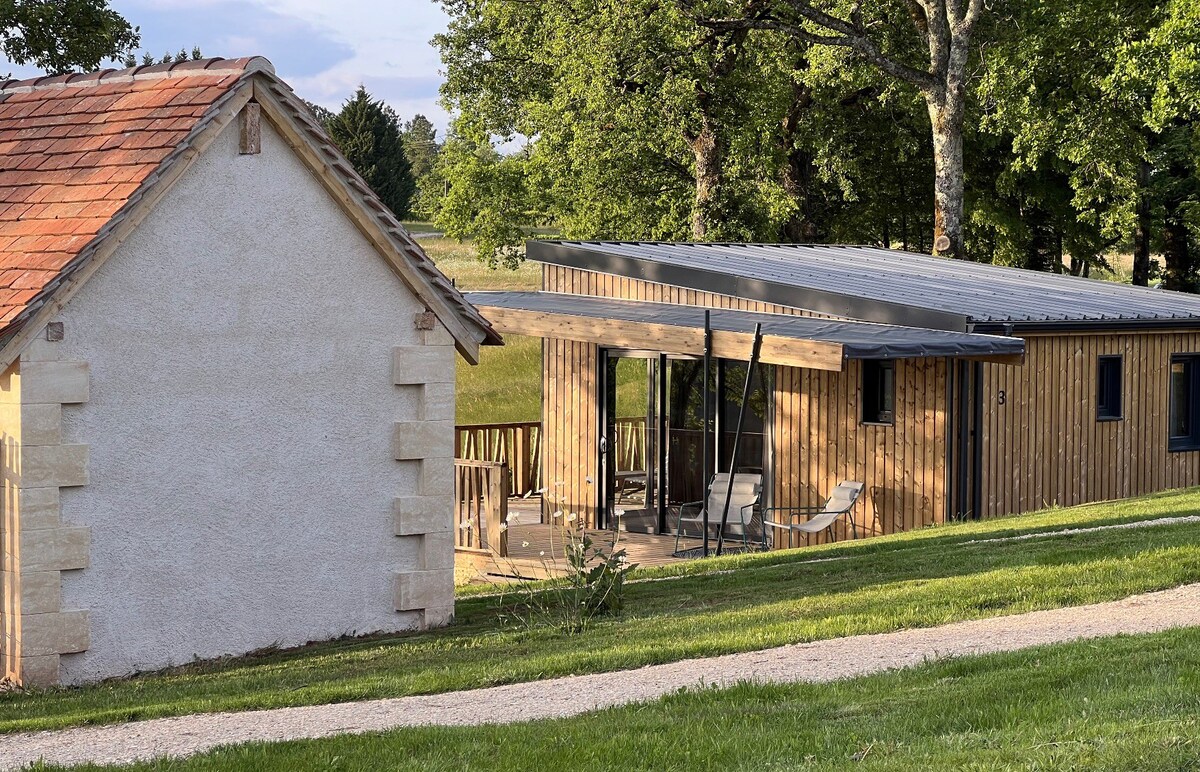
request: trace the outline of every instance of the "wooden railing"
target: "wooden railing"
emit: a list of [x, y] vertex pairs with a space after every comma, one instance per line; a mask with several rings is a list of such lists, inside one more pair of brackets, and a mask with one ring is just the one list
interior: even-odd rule
[[509, 491], [512, 496], [522, 496], [542, 488], [542, 432], [540, 422], [512, 422], [508, 423], [464, 425], [456, 426], [455, 441], [455, 458], [460, 459], [503, 463], [507, 465], [509, 476]]
[[455, 539], [456, 551], [485, 554], [501, 557], [507, 557], [508, 491], [509, 474], [506, 464], [499, 462], [456, 459], [454, 463], [455, 495]]
[[[540, 422], [511, 422], [507, 423], [459, 425], [455, 428], [455, 459], [504, 463], [508, 467], [510, 495], [520, 497], [539, 490], [544, 484], [542, 478], [543, 436]], [[615, 455], [617, 471], [637, 471], [647, 469], [647, 430], [645, 417], [616, 419]]]

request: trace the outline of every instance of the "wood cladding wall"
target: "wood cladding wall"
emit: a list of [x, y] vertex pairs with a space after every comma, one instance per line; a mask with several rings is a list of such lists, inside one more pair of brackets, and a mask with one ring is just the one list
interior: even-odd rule
[[[1027, 355], [1023, 368], [985, 364], [983, 435], [982, 513], [987, 517], [1031, 511], [1054, 505], [1064, 506], [1136, 496], [1162, 490], [1200, 484], [1200, 452], [1168, 452], [1168, 396], [1169, 356], [1200, 351], [1200, 332], [1124, 334], [1116, 333], [1026, 337]], [[1123, 419], [1098, 422], [1096, 405], [1098, 356], [1121, 354]]]
[[[776, 369], [774, 436], [774, 507], [819, 506], [840, 481], [857, 480], [866, 483], [864, 498], [853, 514], [860, 536], [886, 534], [944, 522], [947, 509], [947, 362], [942, 359], [914, 359], [896, 361], [894, 419], [891, 425], [861, 424], [861, 362], [851, 361], [841, 373], [782, 367]], [[801, 546], [825, 541], [822, 534], [778, 546]], [[843, 520], [837, 539], [850, 538], [851, 528]]]

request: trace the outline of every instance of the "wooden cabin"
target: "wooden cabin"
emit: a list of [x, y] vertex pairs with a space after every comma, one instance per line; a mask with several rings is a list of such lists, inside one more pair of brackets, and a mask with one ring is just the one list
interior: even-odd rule
[[[613, 526], [650, 533], [673, 533], [680, 504], [702, 498], [705, 481], [717, 470], [762, 471], [764, 507], [817, 506], [841, 480], [864, 481], [867, 493], [853, 514], [858, 534], [883, 534], [959, 519], [987, 517], [1131, 496], [1200, 483], [1200, 296], [867, 247], [533, 241], [526, 255], [544, 266], [542, 292], [469, 294], [501, 332], [544, 337], [543, 460], [551, 507], [577, 512], [593, 527]], [[732, 442], [755, 326], [762, 324], [762, 346], [736, 459]], [[701, 452], [703, 394], [716, 405], [707, 428], [715, 448], [705, 469]], [[706, 384], [699, 372], [706, 345], [706, 309], [714, 367]]]

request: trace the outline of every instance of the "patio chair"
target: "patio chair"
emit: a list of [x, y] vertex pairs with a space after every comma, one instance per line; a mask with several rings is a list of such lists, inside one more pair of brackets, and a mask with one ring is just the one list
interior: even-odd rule
[[[856, 481], [844, 481], [836, 487], [823, 506], [817, 507], [800, 507], [770, 508], [764, 511], [763, 519], [764, 527], [794, 533], [813, 534], [825, 530], [831, 542], [837, 540], [832, 527], [838, 519], [851, 513], [864, 489], [864, 484]], [[787, 513], [788, 522], [784, 523], [773, 519], [771, 513]], [[853, 538], [857, 540], [857, 528], [852, 516], [850, 520]], [[806, 516], [807, 520], [800, 522], [791, 522], [801, 516]]]
[[[729, 500], [728, 517], [726, 523], [726, 534], [740, 535], [744, 546], [748, 546], [749, 529], [754, 515], [753, 511], [761, 496], [762, 474], [736, 473], [733, 477], [733, 485]], [[706, 501], [687, 502], [681, 505], [676, 535], [675, 552], [679, 552], [679, 543], [685, 524], [695, 524], [703, 531], [704, 512], [707, 508], [709, 529], [720, 528], [722, 515], [729, 486], [729, 473], [717, 473], [710, 479]]]

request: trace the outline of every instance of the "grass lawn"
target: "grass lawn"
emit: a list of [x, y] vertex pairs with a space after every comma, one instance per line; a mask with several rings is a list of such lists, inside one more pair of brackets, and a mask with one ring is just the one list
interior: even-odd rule
[[934, 663], [914, 669], [820, 685], [756, 686], [682, 693], [650, 704], [604, 710], [573, 718], [496, 727], [402, 729], [380, 734], [220, 749], [185, 761], [151, 763], [121, 769], [207, 771], [323, 769], [502, 770], [738, 770], [829, 769], [884, 770], [1196, 770], [1200, 766], [1200, 633], [1195, 629], [1142, 636], [1113, 638]]
[[818, 639], [937, 625], [953, 621], [1101, 601], [1200, 581], [1200, 526], [1182, 523], [987, 543], [970, 543], [974, 539], [1200, 512], [1200, 491], [1193, 490], [999, 520], [938, 527], [900, 535], [792, 551], [696, 561], [642, 573], [645, 578], [676, 576], [673, 580], [630, 584], [623, 616], [597, 622], [579, 635], [567, 636], [554, 628], [505, 625], [503, 619], [507, 600], [485, 596], [459, 598], [456, 624], [446, 630], [377, 639], [335, 642], [82, 688], [0, 695], [0, 732], [115, 722], [189, 713], [276, 707], [437, 692], [631, 667]]

